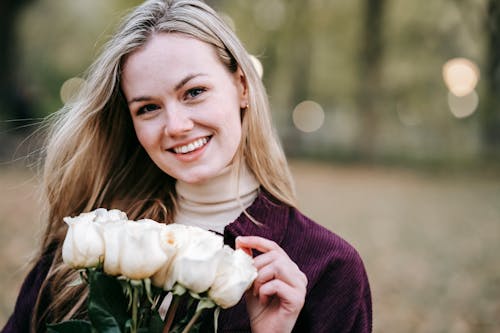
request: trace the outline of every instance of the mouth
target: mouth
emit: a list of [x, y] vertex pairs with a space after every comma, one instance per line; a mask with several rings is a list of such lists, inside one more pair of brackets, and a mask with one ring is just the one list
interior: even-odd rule
[[199, 138], [187, 144], [174, 147], [168, 150], [176, 154], [187, 154], [197, 150], [203, 147], [210, 141], [211, 137], [212, 136], [209, 136], [205, 137]]

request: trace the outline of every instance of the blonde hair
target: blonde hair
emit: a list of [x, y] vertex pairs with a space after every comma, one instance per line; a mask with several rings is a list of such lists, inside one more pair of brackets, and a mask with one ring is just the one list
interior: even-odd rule
[[[198, 0], [150, 0], [136, 8], [123, 22], [118, 31], [105, 46], [103, 52], [90, 68], [87, 75], [86, 84], [75, 100], [53, 115], [50, 119], [53, 123], [47, 144], [44, 171], [44, 184], [48, 225], [42, 243], [42, 255], [52, 248], [56, 248], [52, 265], [40, 291], [32, 322], [32, 329], [40, 328], [46, 320], [57, 321], [85, 315], [83, 307], [86, 291], [83, 287], [68, 287], [75, 278], [75, 273], [62, 263], [61, 248], [66, 230], [62, 218], [101, 207], [123, 209], [132, 220], [145, 217], [171, 224], [175, 213], [175, 180], [160, 170], [151, 160], [137, 140], [126, 104], [120, 89], [121, 67], [127, 55], [139, 49], [156, 33], [181, 33], [213, 45], [220, 59], [232, 73], [240, 68], [245, 78], [248, 91], [248, 108], [242, 111], [242, 138], [235, 159], [236, 171], [246, 162], [264, 189], [274, 197], [289, 206], [295, 206], [295, 197], [292, 180], [283, 151], [272, 125], [267, 95], [261, 81], [246, 51], [232, 30], [223, 22], [212, 8]], [[40, 303], [41, 295], [48, 293], [51, 298], [51, 305], [46, 309], [41, 309]]]

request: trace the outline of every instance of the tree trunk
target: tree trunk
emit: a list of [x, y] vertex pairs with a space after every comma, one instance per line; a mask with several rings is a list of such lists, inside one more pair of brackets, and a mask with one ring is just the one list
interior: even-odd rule
[[[11, 119], [24, 119], [32, 117], [30, 106], [31, 102], [25, 93], [25, 90], [19, 78], [17, 64], [15, 60], [18, 56], [16, 32], [16, 25], [19, 14], [24, 6], [28, 4], [32, 0], [2, 0], [0, 3], [0, 43], [3, 47], [0, 53], [0, 110], [2, 118]], [[23, 123], [13, 122], [15, 127], [22, 127]]]
[[291, 154], [301, 154], [305, 148], [303, 145], [303, 133], [295, 129], [292, 118], [292, 113], [295, 107], [301, 102], [312, 97], [310, 96], [311, 68], [311, 63], [313, 58], [314, 46], [312, 35], [313, 29], [313, 20], [311, 17], [311, 5], [301, 0], [296, 0], [288, 2], [288, 8], [291, 12], [288, 18], [290, 26], [287, 29], [288, 48], [291, 60], [288, 77], [290, 86], [288, 101], [289, 119], [288, 126], [289, 130], [284, 140], [285, 150]]
[[378, 101], [383, 97], [383, 93], [381, 83], [381, 70], [383, 51], [383, 40], [382, 31], [385, 0], [365, 0], [363, 10], [361, 43], [359, 61], [359, 86], [357, 96], [357, 104], [361, 117], [360, 122], [360, 132], [358, 136], [357, 148], [362, 158], [372, 159], [374, 154], [374, 145], [376, 138], [378, 124], [377, 109]]
[[485, 82], [485, 92], [482, 100], [481, 117], [483, 136], [484, 157], [500, 157], [500, 0], [489, 0], [488, 7], [488, 16], [486, 30], [488, 37], [488, 41], [486, 57], [485, 73], [483, 75]]

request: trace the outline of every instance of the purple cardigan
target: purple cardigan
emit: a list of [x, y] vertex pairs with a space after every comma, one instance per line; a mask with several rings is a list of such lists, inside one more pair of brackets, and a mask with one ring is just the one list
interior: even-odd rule
[[[263, 190], [248, 210], [249, 214], [263, 224], [257, 225], [244, 214], [225, 228], [224, 237], [226, 245], [234, 246], [236, 236], [254, 235], [273, 240], [282, 247], [308, 278], [306, 301], [292, 332], [333, 332], [337, 333], [348, 332], [372, 332], [372, 309], [370, 289], [366, 273], [361, 258], [354, 248], [338, 236], [304, 216], [296, 209], [281, 204]], [[51, 261], [44, 256], [29, 274], [23, 284], [13, 313], [2, 332], [6, 333], [21, 332], [29, 332], [29, 321], [40, 286], [47, 273]], [[249, 320], [244, 301], [240, 301], [235, 307], [221, 311], [219, 318], [219, 332], [250, 332]]]

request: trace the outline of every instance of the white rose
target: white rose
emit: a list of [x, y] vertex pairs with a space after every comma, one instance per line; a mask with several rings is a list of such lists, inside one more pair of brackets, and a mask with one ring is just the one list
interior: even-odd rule
[[152, 284], [156, 286], [165, 290], [171, 290], [176, 281], [172, 273], [173, 267], [172, 263], [180, 247], [187, 241], [186, 237], [188, 237], [187, 232], [187, 227], [183, 225], [179, 224], [169, 224], [162, 230], [161, 237], [161, 241], [169, 247], [173, 248], [172, 256], [169, 259], [166, 264], [151, 277]]
[[96, 222], [103, 223], [117, 221], [127, 221], [128, 219], [126, 213], [121, 211], [117, 209], [107, 210], [103, 208], [99, 208], [94, 211], [96, 215], [95, 220]]
[[104, 270], [107, 274], [114, 275], [122, 275], [137, 280], [151, 277], [155, 273], [163, 266], [167, 263], [173, 252], [173, 247], [169, 246], [162, 241], [162, 230], [166, 226], [151, 220], [129, 221], [116, 220], [111, 222], [102, 224], [103, 235], [105, 247]]
[[122, 230], [125, 224], [130, 222], [122, 220], [105, 223], [100, 225], [102, 232], [104, 242], [105, 250], [105, 256], [103, 268], [106, 273], [110, 275], [120, 275], [121, 272], [120, 267], [120, 259], [121, 257], [120, 252], [121, 246]]
[[223, 245], [223, 241], [222, 237], [211, 232], [200, 228], [173, 224], [167, 226], [168, 231], [166, 241], [173, 245], [176, 249], [176, 253], [169, 267], [162, 268], [157, 275], [153, 277], [153, 284], [163, 288], [165, 290], [170, 290], [176, 282], [195, 293], [200, 293], [206, 291], [214, 281], [220, 255]]
[[63, 262], [75, 268], [96, 267], [104, 254], [104, 245], [102, 236], [97, 224], [94, 221], [96, 217], [96, 212], [90, 212], [88, 213], [83, 213], [76, 217], [64, 217], [64, 222], [68, 224], [68, 230], [63, 244], [62, 253]]
[[223, 251], [223, 255], [219, 264], [215, 280], [208, 292], [209, 297], [218, 305], [225, 309], [233, 306], [237, 304], [246, 290], [250, 287], [257, 275], [257, 271], [253, 264], [253, 259], [243, 251], [241, 249], [233, 250], [229, 247], [225, 246]]

